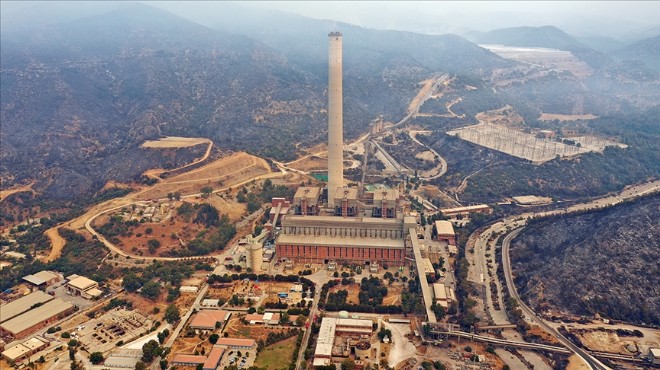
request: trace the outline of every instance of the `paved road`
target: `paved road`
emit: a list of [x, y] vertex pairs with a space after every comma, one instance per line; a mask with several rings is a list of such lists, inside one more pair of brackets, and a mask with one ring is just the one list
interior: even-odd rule
[[510, 296], [517, 300], [520, 308], [530, 320], [536, 323], [554, 336], [565, 346], [582, 358], [592, 369], [603, 370], [609, 369], [608, 367], [581, 348], [577, 346], [535, 314], [535, 312], [524, 303], [520, 298], [514, 284], [511, 269], [509, 250], [511, 240], [517, 236], [524, 228], [521, 227], [508, 234], [504, 239], [502, 246], [502, 257], [505, 277]]
[[419, 175], [420, 179], [427, 180], [431, 180], [436, 179], [443, 176], [447, 172], [448, 166], [446, 160], [441, 156], [435, 150], [419, 141], [416, 137], [417, 133], [427, 132], [425, 131], [409, 131], [408, 133], [411, 139], [416, 143], [424, 147], [431, 152], [439, 159], [440, 163], [439, 167], [440, 169], [439, 173], [433, 176], [427, 177]]
[[308, 347], [311, 334], [311, 324], [318, 311], [318, 304], [320, 300], [320, 294], [321, 286], [333, 278], [327, 270], [322, 269], [311, 275], [305, 277], [315, 283], [315, 291], [312, 306], [310, 310], [309, 321], [309, 327], [305, 329], [302, 342], [299, 348], [299, 352], [295, 364], [295, 368], [298, 370], [305, 368], [302, 364], [304, 360], [304, 352]]
[[194, 311], [200, 309], [200, 303], [202, 299], [205, 295], [210, 285], [205, 285], [200, 290], [193, 304], [182, 318], [177, 326], [171, 334], [167, 341], [165, 342], [164, 347], [171, 348], [174, 342], [179, 335], [185, 324], [188, 320]]
[[565, 209], [536, 213], [530, 212], [502, 220], [494, 224], [478, 233], [472, 234], [468, 243], [468, 248], [475, 248], [474, 254], [468, 254], [468, 258], [472, 256], [474, 264], [470, 266], [469, 280], [487, 286], [487, 299], [486, 308], [492, 315], [496, 322], [500, 321], [496, 311], [492, 310], [492, 306], [488, 283], [484, 280], [489, 279], [485, 261], [485, 255], [487, 247], [487, 240], [492, 233], [511, 230], [513, 228], [518, 228], [506, 236], [503, 243], [503, 264], [507, 285], [511, 296], [517, 299], [523, 311], [528, 317], [557, 338], [563, 344], [581, 357], [593, 369], [607, 369], [607, 367], [584, 350], [576, 346], [559, 333], [556, 329], [540, 318], [527, 306], [520, 299], [513, 283], [509, 255], [509, 248], [510, 242], [522, 229], [528, 217], [544, 217], [559, 214], [565, 214], [590, 209], [600, 208], [616, 204], [639, 196], [658, 191], [660, 187], [660, 180], [629, 187], [617, 194], [611, 194], [598, 198], [586, 203], [573, 205]]

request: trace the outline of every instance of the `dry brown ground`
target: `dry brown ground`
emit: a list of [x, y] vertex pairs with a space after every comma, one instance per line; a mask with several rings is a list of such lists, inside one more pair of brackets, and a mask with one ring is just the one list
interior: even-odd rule
[[348, 293], [346, 300], [346, 303], [351, 304], [359, 304], [359, 296], [360, 288], [358, 284], [344, 285], [340, 285], [330, 288], [329, 293], [335, 293], [342, 290], [346, 290]]
[[197, 138], [175, 137], [165, 137], [158, 140], [153, 140], [145, 141], [140, 147], [147, 148], [179, 148], [195, 146], [196, 145], [210, 142], [210, 140], [205, 138]]
[[544, 330], [540, 328], [541, 327], [534, 325], [531, 329], [527, 330], [527, 333], [531, 335], [535, 335], [540, 337], [543, 339], [544, 343], [548, 343], [548, 344], [561, 346], [562, 344], [552, 335], [551, 335]]
[[265, 160], [245, 153], [235, 153], [230, 156], [220, 159], [202, 167], [185, 173], [168, 178], [141, 192], [135, 194], [136, 199], [140, 199], [144, 200], [164, 198], [169, 193], [178, 191], [185, 195], [199, 193], [203, 187], [210, 186], [215, 189], [225, 188], [224, 187], [237, 185], [258, 176], [267, 174], [271, 172], [270, 167]]
[[118, 182], [110, 180], [105, 184], [101, 190], [106, 190], [112, 188], [131, 189], [135, 187], [130, 184]]
[[478, 113], [475, 117], [478, 121], [494, 124], [507, 125], [514, 126], [522, 124], [524, 121], [522, 117], [515, 111], [513, 107], [507, 105], [499, 109], [482, 112]]
[[593, 330], [580, 334], [574, 332], [580, 339], [585, 346], [591, 350], [596, 351], [611, 352], [629, 355], [630, 353], [625, 347], [629, 344], [635, 345], [635, 338], [621, 338], [614, 332]]
[[0, 202], [7, 198], [9, 196], [16, 193], [29, 191], [33, 192], [32, 187], [33, 183], [35, 182], [29, 183], [31, 184], [16, 187], [7, 189], [0, 189]]
[[91, 217], [103, 211], [129, 204], [138, 200], [161, 198], [166, 197], [168, 193], [179, 191], [183, 195], [199, 193], [201, 188], [208, 185], [213, 186], [217, 189], [223, 187], [217, 184], [220, 180], [224, 187], [240, 185], [247, 182], [256, 177], [266, 178], [280, 176], [280, 173], [272, 173], [269, 166], [265, 160], [243, 153], [236, 153], [230, 156], [220, 159], [198, 169], [163, 180], [152, 186], [130, 194], [124, 197], [112, 199], [93, 206], [82, 215], [60, 226], [78, 230], [83, 229], [86, 221]]
[[312, 156], [303, 158], [303, 159], [292, 164], [289, 167], [302, 171], [323, 170], [327, 169], [327, 158], [322, 158], [318, 156], [314, 155]]
[[193, 203], [209, 203], [218, 210], [221, 215], [227, 215], [232, 222], [236, 222], [240, 220], [247, 212], [247, 205], [243, 203], [239, 203], [232, 198], [230, 199], [226, 196], [213, 195], [206, 199], [187, 200]]
[[50, 239], [52, 247], [48, 256], [44, 262], [48, 262], [53, 261], [61, 256], [62, 249], [66, 243], [66, 241], [59, 233], [57, 228], [53, 228], [46, 230], [45, 235]]
[[[194, 354], [195, 348], [198, 348], [198, 344], [205, 342], [210, 344], [207, 340], [203, 341], [197, 335], [193, 337], [185, 337], [184, 333], [186, 332], [182, 331], [173, 344], [171, 350], [168, 360], [171, 361], [176, 354]], [[193, 367], [181, 367], [182, 368], [195, 368]], [[180, 368], [178, 365], [176, 369]]]
[[568, 364], [566, 369], [569, 370], [589, 370], [590, 368], [579, 356], [574, 354], [575, 355], [570, 356], [569, 359], [569, 364]]
[[285, 329], [269, 327], [266, 327], [262, 325], [245, 325], [241, 323], [240, 318], [238, 314], [233, 314], [223, 332], [228, 333], [229, 337], [236, 338], [248, 338], [253, 339], [256, 341], [263, 340], [265, 341], [269, 332], [280, 332], [285, 331]]
[[583, 114], [575, 115], [559, 114], [545, 113], [541, 113], [539, 119], [545, 121], [557, 120], [562, 121], [590, 120], [598, 118], [599, 117], [592, 114]]
[[421, 82], [417, 85], [422, 85], [422, 87], [419, 91], [417, 95], [413, 99], [409, 105], [407, 112], [411, 112], [415, 110], [419, 106], [426, 95], [430, 92], [433, 87], [434, 79], [429, 79]]
[[400, 300], [402, 290], [403, 292], [403, 287], [400, 285], [391, 285], [387, 286], [388, 290], [388, 294], [387, 295], [383, 300], [383, 305], [397, 305], [401, 303]]

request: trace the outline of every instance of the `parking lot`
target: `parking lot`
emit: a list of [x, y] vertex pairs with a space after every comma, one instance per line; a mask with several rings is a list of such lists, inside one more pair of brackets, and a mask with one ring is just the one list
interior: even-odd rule
[[246, 369], [253, 365], [256, 358], [256, 348], [251, 350], [230, 350], [223, 358], [219, 367], [220, 368], [224, 368], [231, 365], [236, 365], [240, 369]]

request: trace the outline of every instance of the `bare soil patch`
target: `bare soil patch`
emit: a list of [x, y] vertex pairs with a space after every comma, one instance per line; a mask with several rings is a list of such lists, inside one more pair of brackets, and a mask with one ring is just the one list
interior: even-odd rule
[[237, 185], [258, 176], [267, 174], [271, 172], [270, 167], [265, 160], [245, 153], [235, 153], [230, 156], [223, 158], [197, 169], [165, 179], [159, 183], [135, 195], [135, 199], [158, 199], [166, 197], [168, 193], [179, 191], [182, 195], [199, 193], [203, 187], [209, 186], [215, 189], [219, 189]]
[[221, 194], [216, 194], [206, 199], [201, 199], [189, 200], [193, 203], [208, 203], [218, 210], [221, 215], [227, 215], [232, 222], [236, 222], [240, 220], [243, 216], [247, 214], [247, 205], [243, 203], [240, 203], [229, 197]]
[[589, 370], [590, 368], [579, 356], [574, 354], [574, 355], [570, 356], [569, 359], [569, 363], [567, 366], [567, 370]]
[[595, 119], [599, 117], [592, 114], [561, 114], [545, 113], [541, 113], [539, 119], [545, 121], [549, 121], [553, 120], [564, 121], [589, 120]]
[[189, 147], [205, 143], [209, 143], [211, 140], [204, 138], [197, 138], [175, 137], [165, 137], [158, 140], [153, 140], [145, 141], [140, 147], [147, 148], [178, 148]]
[[427, 150], [416, 154], [415, 157], [416, 158], [426, 161], [432, 162], [435, 161], [435, 156], [432, 152]]
[[54, 260], [60, 257], [63, 248], [66, 243], [66, 241], [59, 233], [57, 228], [51, 228], [46, 231], [45, 234], [50, 240], [52, 245], [50, 253], [44, 262], [49, 262]]
[[30, 184], [22, 186], [20, 186], [8, 189], [0, 189], [0, 202], [7, 198], [9, 196], [16, 193], [29, 191], [33, 193], [32, 186], [35, 183], [30, 183]]
[[316, 155], [311, 155], [313, 156], [306, 157], [290, 165], [290, 167], [301, 171], [326, 170], [327, 168], [327, 158], [322, 158]]
[[224, 330], [225, 333], [228, 333], [228, 336], [234, 338], [249, 338], [257, 341], [261, 340], [265, 341], [269, 333], [276, 333], [286, 331], [291, 329], [285, 329], [274, 327], [268, 327], [261, 325], [246, 325], [241, 322], [241, 318], [245, 316], [244, 314], [233, 313]]
[[493, 124], [516, 126], [524, 123], [523, 117], [516, 112], [514, 108], [509, 105], [505, 105], [504, 107], [494, 110], [487, 111], [478, 113], [476, 116], [477, 120]]

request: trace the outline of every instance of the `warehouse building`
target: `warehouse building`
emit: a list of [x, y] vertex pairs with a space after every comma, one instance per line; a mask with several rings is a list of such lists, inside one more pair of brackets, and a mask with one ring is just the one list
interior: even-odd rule
[[211, 331], [216, 329], [216, 327], [222, 327], [227, 321], [231, 317], [231, 312], [226, 311], [222, 310], [215, 310], [209, 309], [207, 310], [201, 310], [194, 315], [189, 326], [191, 328], [196, 330], [207, 331]]
[[41, 291], [36, 291], [3, 305], [0, 305], [0, 323], [7, 321], [26, 312], [32, 308], [45, 303], [54, 299], [54, 297]]
[[4, 335], [8, 335], [15, 339], [19, 339], [24, 337], [43, 327], [68, 315], [73, 312], [75, 308], [72, 304], [57, 298], [55, 298], [35, 308], [29, 310], [11, 319], [0, 324], [0, 332]]
[[43, 271], [39, 272], [35, 274], [25, 276], [21, 279], [38, 288], [45, 288], [54, 284], [62, 280], [59, 274], [49, 271]]

